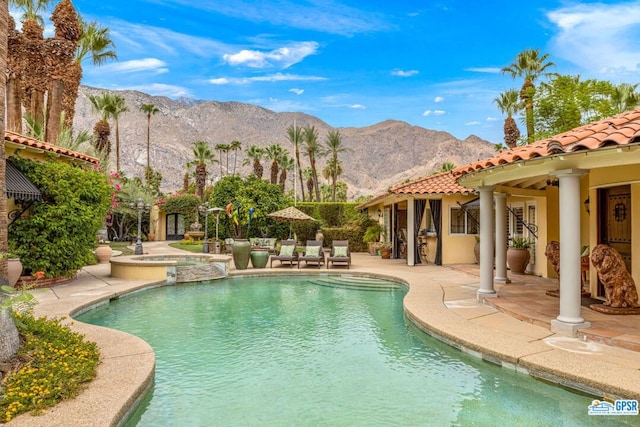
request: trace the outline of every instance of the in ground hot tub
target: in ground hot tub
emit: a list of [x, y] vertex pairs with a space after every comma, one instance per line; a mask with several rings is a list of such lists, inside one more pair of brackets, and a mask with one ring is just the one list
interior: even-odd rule
[[202, 254], [169, 254], [165, 255], [145, 255], [123, 256], [111, 259], [111, 277], [132, 280], [166, 280], [169, 284], [219, 279], [227, 276], [230, 269], [231, 257], [226, 255]]

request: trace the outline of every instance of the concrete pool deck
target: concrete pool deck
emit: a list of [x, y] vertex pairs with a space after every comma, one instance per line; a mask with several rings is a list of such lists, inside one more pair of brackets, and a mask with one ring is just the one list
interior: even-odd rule
[[[383, 260], [365, 253], [353, 253], [351, 269], [279, 268], [232, 270], [231, 275], [258, 274], [367, 274], [399, 280], [409, 284], [409, 291], [404, 301], [406, 316], [426, 332], [439, 338], [459, 349], [505, 367], [586, 391], [599, 397], [640, 399], [640, 354], [633, 345], [640, 343], [640, 329], [633, 326], [640, 316], [629, 316], [614, 323], [612, 319], [624, 316], [608, 316], [607, 320], [591, 319], [593, 332], [585, 331], [587, 340], [557, 336], [545, 326], [545, 320], [557, 316], [548, 308], [559, 302], [544, 294], [544, 287], [552, 286], [554, 282], [528, 276], [513, 276], [513, 284], [496, 286], [499, 296], [495, 301], [476, 301], [479, 280], [474, 266], [441, 267], [432, 265], [407, 266], [404, 260]], [[155, 360], [152, 348], [139, 338], [117, 331], [69, 320], [73, 329], [100, 345], [102, 361], [96, 379], [75, 399], [61, 403], [42, 416], [21, 415], [6, 426], [116, 426], [129, 410], [152, 384]], [[127, 293], [147, 287], [154, 282], [142, 280], [128, 281], [111, 277], [109, 263], [84, 267], [71, 283], [33, 291], [39, 302], [35, 309], [36, 316], [67, 317]], [[168, 246], [166, 242], [144, 243], [145, 254], [184, 253]], [[522, 291], [527, 293], [527, 305], [516, 299]], [[619, 339], [610, 343], [624, 346], [603, 344], [606, 337]], [[592, 316], [588, 308], [582, 308], [585, 318]], [[631, 323], [631, 327], [624, 331], [620, 325]], [[536, 311], [531, 307], [541, 307]]]

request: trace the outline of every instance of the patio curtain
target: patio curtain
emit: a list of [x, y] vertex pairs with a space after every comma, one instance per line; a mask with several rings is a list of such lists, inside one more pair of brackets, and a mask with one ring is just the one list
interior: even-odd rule
[[426, 200], [424, 199], [414, 200], [414, 216], [415, 220], [413, 237], [414, 241], [414, 264], [421, 264], [421, 260], [419, 251], [418, 238], [419, 230], [422, 223], [422, 218], [423, 218], [426, 205]]
[[436, 252], [435, 257], [434, 264], [438, 265], [442, 265], [442, 201], [430, 199], [429, 202], [432, 218], [436, 232], [437, 237]]
[[399, 234], [398, 221], [398, 214], [399, 208], [398, 204], [393, 204], [393, 214], [392, 218], [393, 222], [393, 228], [392, 226], [393, 232], [392, 241], [393, 249], [392, 258], [396, 259], [399, 258], [400, 248]]

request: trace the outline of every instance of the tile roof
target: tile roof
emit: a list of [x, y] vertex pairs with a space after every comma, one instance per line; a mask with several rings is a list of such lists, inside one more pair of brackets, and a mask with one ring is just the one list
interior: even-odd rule
[[5, 141], [10, 142], [43, 151], [65, 156], [75, 159], [82, 160], [86, 162], [95, 164], [99, 163], [99, 159], [88, 155], [70, 150], [66, 148], [48, 143], [10, 131], [5, 131]]
[[523, 146], [519, 146], [509, 150], [498, 153], [492, 157], [455, 168], [452, 174], [457, 178], [466, 174], [496, 166], [513, 163], [518, 161], [564, 153], [569, 153], [587, 150], [595, 150], [603, 147], [625, 145], [635, 143], [640, 143], [640, 109], [635, 109], [573, 129], [555, 136]]

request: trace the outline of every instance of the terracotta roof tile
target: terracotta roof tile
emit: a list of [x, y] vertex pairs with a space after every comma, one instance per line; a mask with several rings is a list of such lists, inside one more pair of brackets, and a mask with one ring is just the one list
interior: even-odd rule
[[640, 109], [635, 109], [612, 117], [588, 124], [546, 139], [498, 153], [492, 157], [458, 167], [452, 173], [457, 178], [466, 174], [496, 166], [539, 157], [562, 153], [569, 153], [584, 150], [595, 150], [603, 147], [629, 144], [640, 142]]
[[449, 171], [440, 173], [417, 179], [413, 181], [395, 186], [390, 189], [389, 192], [395, 194], [473, 194], [473, 190], [462, 186], [458, 184], [453, 174]]
[[99, 159], [88, 155], [70, 150], [63, 147], [57, 146], [29, 137], [10, 131], [5, 131], [5, 141], [37, 149], [56, 154], [58, 154], [95, 164], [99, 163]]

